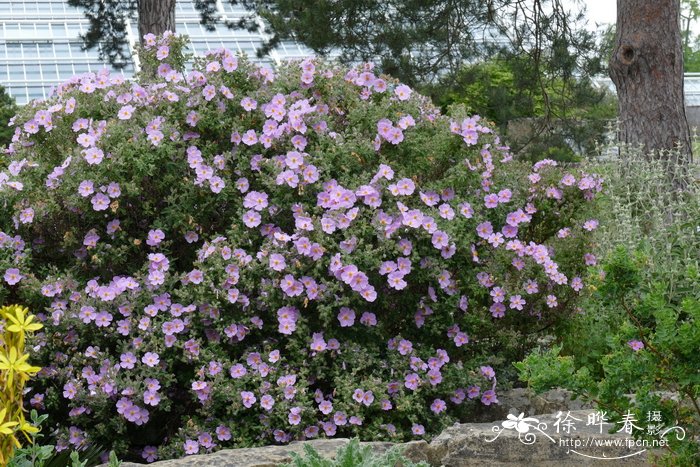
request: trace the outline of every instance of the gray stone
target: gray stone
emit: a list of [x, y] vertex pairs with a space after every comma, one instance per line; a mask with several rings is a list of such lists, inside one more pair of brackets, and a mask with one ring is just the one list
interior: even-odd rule
[[[482, 466], [497, 467], [531, 465], [535, 467], [571, 467], [575, 466], [608, 467], [613, 465], [638, 466], [650, 466], [648, 449], [627, 446], [633, 440], [623, 433], [608, 434], [609, 424], [600, 433], [600, 427], [588, 424], [588, 415], [594, 412], [582, 402], [573, 400], [570, 391], [555, 390], [536, 396], [526, 389], [514, 389], [499, 394], [499, 404], [482, 413], [475, 423], [456, 424], [445, 430], [431, 442], [415, 441], [403, 444], [404, 455], [414, 462], [425, 461], [435, 466], [454, 467], [471, 467]], [[188, 456], [182, 459], [162, 461], [151, 464], [155, 467], [187, 467], [202, 466], [225, 467], [271, 467], [290, 462], [292, 452], [302, 453], [304, 444], [311, 444], [323, 457], [334, 458], [338, 449], [348, 443], [349, 439], [320, 439], [303, 442], [294, 442], [288, 445], [240, 449], [228, 449], [205, 455]], [[510, 414], [517, 416], [521, 413], [538, 420], [529, 422], [528, 432], [522, 434], [514, 429], [504, 429], [502, 424]], [[559, 411], [568, 412], [577, 419], [568, 434], [561, 428], [558, 433], [555, 424]], [[364, 443], [370, 445], [375, 453], [381, 453], [391, 448], [394, 444], [385, 442]], [[140, 464], [124, 463], [122, 467], [135, 467]], [[596, 443], [609, 443], [602, 447]]]
[[[290, 462], [292, 453], [302, 453], [304, 444], [312, 445], [321, 455], [327, 458], [334, 458], [336, 453], [339, 448], [348, 444], [350, 440], [346, 438], [338, 438], [336, 439], [323, 439], [300, 442], [293, 442], [288, 445], [278, 446], [268, 446], [255, 448], [225, 449], [209, 454], [187, 456], [181, 459], [177, 459], [161, 461], [150, 464], [155, 467], [190, 467], [201, 466], [224, 467], [273, 467]], [[386, 442], [368, 442], [363, 444], [372, 446], [373, 452], [382, 453], [391, 448], [394, 444]], [[427, 446], [426, 441], [407, 443], [409, 450], [420, 452], [419, 446]], [[143, 467], [143, 465], [125, 462], [121, 467]], [[104, 463], [101, 467], [108, 467]]]
[[[543, 415], [536, 417], [540, 424], [531, 421], [543, 430], [531, 429], [523, 435], [514, 429], [503, 429], [500, 423], [458, 424], [445, 430], [430, 443], [431, 464], [448, 467], [473, 467], [487, 465], [491, 467], [530, 465], [541, 467], [593, 466], [598, 467], [615, 465], [638, 466], [651, 465], [648, 460], [648, 451], [643, 448], [630, 448], [623, 444], [632, 439], [622, 433], [608, 434], [605, 429], [601, 434], [598, 426], [586, 426], [587, 418], [593, 410], [571, 411], [572, 416], [582, 421], [573, 423], [576, 428], [568, 433], [558, 433], [554, 424], [557, 414]], [[623, 446], [596, 446], [595, 443], [619, 442]]]
[[516, 388], [498, 393], [499, 405], [485, 407], [474, 417], [473, 422], [488, 422], [505, 420], [508, 414], [517, 414], [523, 413], [527, 416], [538, 414], [554, 413], [558, 411], [577, 410], [592, 408], [592, 404], [587, 404], [579, 400], [574, 400], [572, 392], [561, 389], [553, 389], [538, 395], [525, 388]]

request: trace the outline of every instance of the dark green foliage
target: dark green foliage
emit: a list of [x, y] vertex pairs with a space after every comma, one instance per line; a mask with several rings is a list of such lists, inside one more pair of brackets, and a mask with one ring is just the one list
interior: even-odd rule
[[137, 0], [68, 0], [69, 5], [83, 9], [90, 24], [89, 31], [82, 35], [85, 49], [92, 49], [97, 47], [100, 54], [100, 58], [107, 61], [117, 69], [125, 67], [131, 60], [131, 55], [128, 48], [126, 21], [129, 17], [133, 17], [136, 10]]
[[[0, 86], [0, 148], [3, 148], [10, 144], [14, 129], [8, 126], [10, 119], [17, 113], [17, 107], [14, 100], [7, 92], [4, 87]], [[4, 156], [0, 153], [0, 168], [4, 166]]]
[[[33, 437], [32, 442], [21, 448], [16, 450], [13, 457], [9, 462], [8, 467], [82, 467], [98, 465], [100, 462], [99, 457], [103, 450], [102, 446], [96, 445], [92, 445], [80, 451], [65, 450], [60, 452], [56, 451], [54, 445], [44, 445], [39, 442], [45, 436], [40, 433], [36, 433]], [[30, 415], [31, 424], [36, 427], [41, 427], [48, 417], [46, 414], [39, 416], [36, 410], [31, 410]], [[115, 457], [111, 454], [110, 459], [110, 467], [119, 465], [119, 463], [111, 460]]]
[[[429, 90], [434, 100], [444, 109], [455, 103], [467, 104], [470, 111], [495, 122], [504, 133], [508, 132], [508, 142], [517, 151], [522, 151], [521, 157], [533, 161], [547, 158], [563, 162], [573, 162], [579, 159], [578, 155], [593, 152], [595, 145], [603, 142], [607, 124], [616, 117], [616, 103], [613, 95], [605, 89], [600, 89], [587, 77], [570, 76], [566, 78], [547, 75], [535, 76], [529, 56], [504, 53], [484, 62], [463, 67], [454, 77], [447, 77]], [[509, 122], [527, 118], [530, 131], [523, 134], [518, 131], [509, 132]]]

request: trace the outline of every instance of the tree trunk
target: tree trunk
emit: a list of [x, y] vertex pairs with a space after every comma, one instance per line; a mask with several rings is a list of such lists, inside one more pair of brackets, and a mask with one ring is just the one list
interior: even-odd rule
[[[682, 46], [680, 30], [680, 0], [617, 0], [617, 25], [616, 42], [610, 62], [610, 75], [617, 89], [621, 141], [633, 145], [642, 144], [649, 157], [664, 158], [673, 163], [685, 164], [692, 160], [692, 149], [684, 102], [684, 79]], [[682, 158], [669, 157], [669, 150], [679, 148]]]
[[143, 36], [149, 33], [157, 35], [161, 35], [166, 31], [170, 31], [175, 32], [175, 0], [138, 0], [139, 41], [143, 43]]

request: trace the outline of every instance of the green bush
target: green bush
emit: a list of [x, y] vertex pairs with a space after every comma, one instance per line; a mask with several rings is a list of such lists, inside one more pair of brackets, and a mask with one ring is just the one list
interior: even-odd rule
[[[679, 425], [685, 432], [672, 431], [665, 436], [669, 443], [669, 456], [661, 461], [673, 465], [699, 465], [700, 451], [697, 440], [700, 435], [700, 353], [700, 221], [700, 198], [698, 188], [691, 185], [686, 191], [672, 191], [666, 166], [659, 162], [648, 161], [637, 151], [626, 150], [624, 160], [606, 164], [607, 188], [602, 204], [605, 210], [599, 235], [599, 255], [604, 258], [600, 270], [589, 279], [589, 295], [581, 303], [582, 312], [574, 317], [557, 337], [559, 345], [539, 353], [533, 353], [516, 365], [522, 378], [537, 392], [557, 386], [569, 388], [582, 398], [595, 402], [600, 409], [606, 411], [611, 421], [619, 423], [630, 413], [642, 428], [633, 432], [635, 437], [650, 440], [659, 439], [659, 432], [649, 432], [648, 424], [664, 429]], [[656, 412], [660, 421], [648, 420]]]

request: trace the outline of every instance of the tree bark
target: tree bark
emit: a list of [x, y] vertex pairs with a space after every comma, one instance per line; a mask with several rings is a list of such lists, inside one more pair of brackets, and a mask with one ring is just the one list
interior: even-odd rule
[[[683, 164], [692, 161], [692, 150], [690, 134], [685, 111], [683, 58], [680, 28], [680, 0], [617, 0], [617, 25], [616, 42], [610, 62], [610, 75], [617, 89], [620, 126], [620, 140], [631, 145], [643, 144], [648, 157], [662, 158], [670, 162]], [[679, 149], [681, 158], [669, 155], [671, 149]]]
[[175, 0], [138, 0], [138, 7], [139, 39], [143, 43], [143, 36], [149, 33], [157, 35], [161, 35], [166, 31], [170, 31], [175, 32], [176, 25], [175, 20]]

